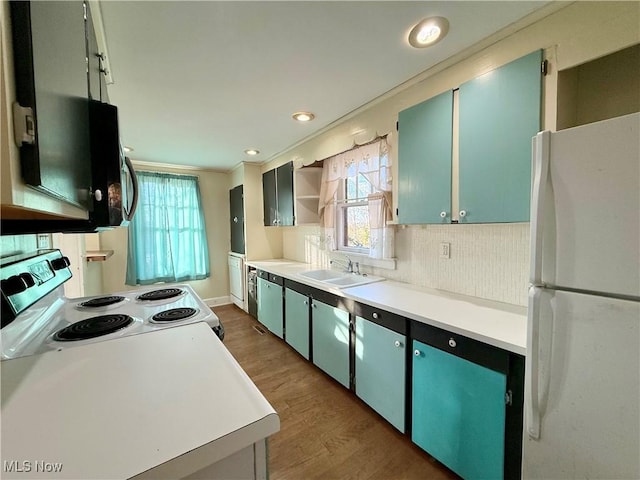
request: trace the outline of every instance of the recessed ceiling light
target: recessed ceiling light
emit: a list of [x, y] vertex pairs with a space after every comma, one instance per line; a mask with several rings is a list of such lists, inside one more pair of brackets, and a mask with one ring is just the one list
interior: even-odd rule
[[128, 146], [123, 146], [123, 149], [125, 153], [129, 153], [135, 150], [133, 149], [135, 148]]
[[316, 117], [313, 113], [309, 112], [305, 112], [301, 111], [302, 112], [297, 112], [292, 115], [292, 118], [300, 122], [307, 122], [312, 120]]
[[246, 154], [252, 156], [258, 155], [260, 153], [259, 150], [255, 149], [248, 149], [244, 151], [245, 153]]
[[446, 36], [449, 28], [449, 23], [447, 19], [443, 17], [429, 17], [421, 21], [412, 28], [408, 36], [408, 41], [410, 45], [416, 48], [424, 48], [433, 45]]

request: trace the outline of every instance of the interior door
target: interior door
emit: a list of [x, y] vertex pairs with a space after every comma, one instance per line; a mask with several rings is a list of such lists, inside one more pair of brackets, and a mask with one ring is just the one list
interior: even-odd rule
[[240, 185], [230, 190], [229, 196], [230, 198], [230, 221], [231, 243], [231, 252], [245, 254], [244, 224], [243, 185]]

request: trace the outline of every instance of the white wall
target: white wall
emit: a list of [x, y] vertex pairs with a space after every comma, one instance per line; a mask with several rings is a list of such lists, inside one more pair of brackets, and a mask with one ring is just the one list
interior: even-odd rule
[[[544, 79], [543, 128], [556, 130], [557, 72], [640, 42], [640, 2], [577, 2], [523, 28], [496, 42], [477, 52], [464, 52], [456, 57], [457, 63], [446, 62], [427, 71], [403, 90], [399, 88], [380, 99], [346, 117], [343, 122], [282, 155], [262, 167], [265, 171], [292, 160], [307, 165], [352, 147], [354, 142], [361, 143], [381, 134], [390, 134], [391, 152], [395, 176], [397, 172], [397, 136], [395, 130], [398, 112], [537, 49], [544, 49], [550, 72]], [[397, 229], [396, 246], [397, 270], [373, 270], [376, 274], [407, 282], [525, 306], [529, 251], [528, 224], [508, 225], [469, 225], [415, 226]], [[323, 263], [327, 256], [320, 249], [317, 228], [283, 228], [283, 257], [299, 260], [313, 258]], [[452, 259], [445, 260], [438, 258], [438, 246], [441, 241], [450, 242]], [[397, 197], [394, 191], [394, 212]]]
[[[210, 277], [203, 280], [188, 282], [200, 297], [212, 304], [219, 302], [226, 301], [229, 294], [229, 283], [227, 257], [230, 243], [229, 208], [229, 177], [227, 173], [208, 170], [187, 169], [164, 167], [157, 165], [140, 164], [134, 161], [135, 170], [149, 170], [198, 176], [207, 232], [210, 264]], [[132, 287], [125, 284], [128, 237], [128, 228], [119, 228], [100, 233], [100, 249], [114, 250], [114, 255], [102, 263], [102, 280], [104, 293], [128, 290], [140, 287]]]

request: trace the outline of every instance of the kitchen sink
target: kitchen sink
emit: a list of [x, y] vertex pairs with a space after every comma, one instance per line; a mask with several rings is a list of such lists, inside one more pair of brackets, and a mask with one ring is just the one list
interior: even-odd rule
[[335, 270], [319, 269], [300, 273], [299, 275], [307, 279], [313, 280], [332, 287], [341, 288], [346, 288], [385, 280], [383, 277], [364, 275], [357, 275], [352, 273], [340, 272]]
[[343, 276], [346, 275], [334, 270], [321, 269], [319, 270], [314, 270], [301, 273], [299, 275], [315, 280], [324, 281], [332, 279], [338, 279]]

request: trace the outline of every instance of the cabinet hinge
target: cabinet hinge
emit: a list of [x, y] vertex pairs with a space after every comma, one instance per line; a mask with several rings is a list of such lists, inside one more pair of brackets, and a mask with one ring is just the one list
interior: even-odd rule
[[400, 209], [396, 208], [396, 216], [399, 215], [399, 210]]
[[32, 107], [22, 107], [19, 103], [15, 102], [13, 104], [14, 141], [19, 148], [24, 144], [35, 145], [36, 135], [35, 120]]
[[507, 390], [507, 391], [505, 394], [505, 405], [510, 406], [512, 406], [513, 399], [513, 395], [511, 390]]
[[544, 77], [545, 76], [548, 74], [548, 59], [547, 61], [546, 59], [541, 62], [541, 73]]

